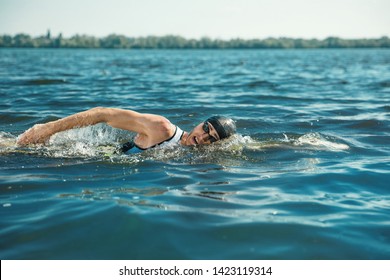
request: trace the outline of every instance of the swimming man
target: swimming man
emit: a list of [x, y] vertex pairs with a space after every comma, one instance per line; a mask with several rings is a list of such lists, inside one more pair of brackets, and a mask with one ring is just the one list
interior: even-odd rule
[[54, 121], [43, 124], [37, 124], [23, 133], [18, 140], [18, 145], [39, 144], [44, 144], [53, 134], [66, 130], [88, 126], [100, 123], [105, 123], [115, 128], [132, 131], [137, 133], [133, 140], [123, 145], [121, 149], [123, 153], [133, 153], [149, 149], [158, 146], [162, 146], [174, 144], [179, 144], [184, 146], [197, 145], [207, 145], [212, 143], [229, 137], [235, 133], [236, 129], [234, 121], [228, 118], [218, 116], [214, 116], [199, 124], [189, 133], [172, 124], [169, 120], [162, 116], [151, 114], [143, 114], [135, 111], [112, 108], [98, 107], [85, 111]]

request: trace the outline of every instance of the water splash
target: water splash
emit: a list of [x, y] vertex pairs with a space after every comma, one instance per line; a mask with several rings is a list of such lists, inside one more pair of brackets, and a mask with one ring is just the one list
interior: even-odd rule
[[283, 133], [282, 136], [275, 138], [276, 137], [271, 137], [265, 140], [261, 140], [251, 139], [251, 141], [246, 140], [247, 145], [246, 148], [255, 150], [260, 149], [265, 150], [271, 148], [276, 149], [274, 148], [297, 150], [311, 150], [335, 152], [340, 152], [348, 150], [350, 147], [340, 139], [336, 137], [332, 136], [324, 135], [315, 131], [314, 133], [308, 133], [303, 135], [299, 135], [291, 133]]
[[157, 148], [151, 149], [139, 154], [131, 155], [124, 155], [118, 152], [119, 147], [134, 136], [134, 133], [113, 128], [104, 124], [100, 124], [92, 126], [74, 129], [58, 133], [52, 136], [46, 145], [39, 145], [24, 147], [19, 147], [16, 143], [17, 137], [9, 133], [0, 132], [0, 153], [15, 153], [34, 154], [47, 157], [58, 158], [91, 158], [106, 159], [113, 162], [126, 163], [133, 163], [147, 160], [186, 164], [218, 164], [226, 166], [242, 166], [246, 161], [251, 162], [259, 160], [257, 155], [252, 153], [265, 152], [270, 149], [295, 151], [299, 150], [339, 152], [348, 150], [349, 146], [336, 137], [323, 135], [319, 133], [310, 133], [302, 135], [284, 133], [279, 137], [272, 137], [268, 139], [258, 139], [254, 136], [245, 136], [238, 134], [228, 139], [206, 146], [194, 146], [186, 147], [180, 146]]
[[326, 137], [322, 135], [319, 133], [309, 133], [299, 137], [299, 138], [294, 141], [293, 140], [293, 145], [300, 147], [312, 147], [317, 149], [319, 150], [336, 151], [334, 152], [340, 151], [344, 151], [349, 149], [349, 146], [347, 144], [334, 142], [337, 140], [330, 137]]
[[15, 136], [10, 133], [0, 131], [0, 148], [1, 150], [10, 148], [16, 146], [16, 140], [17, 140], [16, 136]]

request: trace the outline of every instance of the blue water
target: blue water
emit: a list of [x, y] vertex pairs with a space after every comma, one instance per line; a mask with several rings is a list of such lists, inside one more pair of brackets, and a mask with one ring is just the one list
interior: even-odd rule
[[[390, 259], [390, 120], [390, 49], [347, 50], [215, 50], [176, 51], [0, 49], [0, 259]], [[220, 114], [235, 118], [239, 134], [229, 140], [206, 147], [180, 147], [176, 149], [156, 149], [137, 155], [125, 156], [112, 153], [116, 146], [132, 137], [133, 133], [113, 129], [103, 124], [55, 134], [45, 146], [18, 147], [15, 143], [18, 135], [35, 124], [54, 120], [95, 106], [116, 107], [163, 115], [187, 131], [211, 115]]]

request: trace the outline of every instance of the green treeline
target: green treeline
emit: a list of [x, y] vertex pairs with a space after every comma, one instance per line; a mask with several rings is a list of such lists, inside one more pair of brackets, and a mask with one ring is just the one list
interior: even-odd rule
[[323, 40], [313, 39], [274, 38], [245, 40], [243, 39], [233, 39], [229, 40], [211, 39], [207, 37], [199, 39], [187, 39], [180, 36], [175, 36], [171, 35], [165, 36], [151, 36], [134, 38], [113, 34], [103, 38], [97, 38], [92, 36], [82, 35], [76, 35], [69, 38], [63, 38], [61, 34], [55, 37], [51, 36], [50, 31], [48, 31], [46, 36], [32, 37], [26, 34], [18, 34], [14, 36], [4, 35], [0, 35], [0, 47], [7, 48], [17, 47], [18, 48], [90, 48], [145, 49], [266, 49], [317, 48], [390, 48], [390, 38], [386, 37], [382, 37], [377, 39], [344, 39], [336, 37], [329, 37]]

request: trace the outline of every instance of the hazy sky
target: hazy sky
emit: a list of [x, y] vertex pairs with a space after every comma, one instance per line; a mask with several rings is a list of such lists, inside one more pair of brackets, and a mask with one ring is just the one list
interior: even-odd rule
[[114, 33], [129, 36], [166, 35], [170, 34], [183, 36], [187, 38], [199, 38], [203, 36], [214, 38], [227, 39], [240, 37], [244, 39], [274, 37], [290, 37], [315, 38], [322, 39], [329, 36], [336, 36], [346, 38], [354, 38], [390, 36], [390, 0], [137, 0], [0, 0], [0, 34], [9, 34], [26, 33], [33, 36], [44, 35], [49, 28], [54, 36], [61, 32], [65, 38], [77, 34], [85, 34], [101, 37]]

